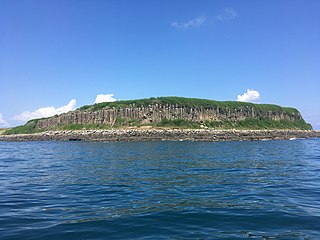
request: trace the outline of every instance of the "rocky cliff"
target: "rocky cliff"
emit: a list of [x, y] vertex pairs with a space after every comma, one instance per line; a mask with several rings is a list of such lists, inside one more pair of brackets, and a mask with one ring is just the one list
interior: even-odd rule
[[172, 98], [154, 98], [145, 100], [125, 101], [98, 104], [90, 106], [86, 106], [74, 111], [44, 119], [40, 119], [35, 122], [38, 129], [51, 129], [60, 126], [71, 124], [75, 124], [84, 125], [93, 124], [114, 126], [115, 124], [120, 123], [123, 125], [146, 124], [144, 125], [159, 123], [164, 120], [173, 120], [182, 119], [186, 121], [197, 123], [220, 121], [225, 121], [234, 122], [248, 120], [266, 120], [279, 121], [284, 120], [292, 122], [304, 121], [299, 111], [293, 108], [284, 108], [279, 106], [247, 103], [231, 102], [220, 102], [208, 100], [180, 98], [170, 97]]

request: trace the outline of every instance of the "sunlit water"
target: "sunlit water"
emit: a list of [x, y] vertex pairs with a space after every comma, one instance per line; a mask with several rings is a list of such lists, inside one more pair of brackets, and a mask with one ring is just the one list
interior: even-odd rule
[[0, 239], [249, 239], [320, 239], [320, 138], [311, 140], [236, 142], [154, 142], [118, 143], [62, 142], [34, 142], [16, 143], [0, 142]]

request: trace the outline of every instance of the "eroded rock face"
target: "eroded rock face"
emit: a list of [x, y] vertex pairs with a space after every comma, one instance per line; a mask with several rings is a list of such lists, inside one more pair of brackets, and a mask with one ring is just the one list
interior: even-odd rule
[[157, 104], [155, 105], [151, 105], [147, 107], [136, 107], [134, 106], [117, 109], [111, 108], [105, 108], [101, 110], [92, 112], [93, 111], [74, 111], [49, 118], [40, 120], [37, 123], [37, 127], [41, 129], [47, 129], [52, 127], [70, 124], [97, 124], [114, 125], [116, 121], [122, 120], [131, 121], [135, 120], [143, 124], [153, 123], [157, 123], [164, 119], [172, 120], [177, 119], [182, 119], [194, 122], [222, 120], [235, 121], [250, 119], [288, 120], [293, 121], [302, 120], [300, 113], [291, 113], [289, 114], [285, 112], [276, 113], [271, 111], [257, 111], [256, 108], [247, 106], [235, 109], [223, 108], [189, 108], [172, 105], [161, 105]]

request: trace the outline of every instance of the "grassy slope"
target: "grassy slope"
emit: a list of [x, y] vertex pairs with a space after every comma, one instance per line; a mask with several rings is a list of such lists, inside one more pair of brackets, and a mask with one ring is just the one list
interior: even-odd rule
[[7, 129], [3, 128], [0, 128], [0, 135], [4, 133]]
[[[204, 99], [175, 97], [159, 97], [157, 98], [153, 98], [133, 100], [127, 100], [112, 102], [108, 102], [84, 106], [77, 109], [76, 111], [97, 111], [107, 107], [118, 109], [122, 107], [134, 106], [139, 107], [143, 107], [151, 105], [160, 104], [164, 105], [166, 104], [175, 105], [183, 107], [191, 107], [198, 108], [202, 107], [206, 108], [213, 107], [218, 107], [222, 109], [236, 109], [242, 107], [247, 109], [253, 107], [255, 108], [257, 112], [264, 112], [270, 110], [275, 113], [285, 112], [289, 114], [299, 114], [298, 110], [294, 108], [283, 107], [271, 104], [256, 104], [244, 102], [228, 101], [217, 101]], [[189, 128], [198, 128], [205, 127], [217, 129], [299, 129], [308, 130], [312, 129], [311, 125], [306, 123], [304, 120], [294, 122], [285, 120], [278, 121], [249, 119], [235, 122], [227, 121], [216, 121], [200, 123], [195, 123], [181, 119], [171, 120], [164, 119], [159, 123], [154, 124], [151, 126], [158, 127]], [[30, 121], [24, 125], [7, 130], [4, 134], [33, 133], [41, 131], [35, 127], [39, 119], [30, 120]], [[59, 127], [51, 130], [80, 130], [84, 128], [89, 129], [108, 129], [112, 126], [90, 124], [90, 125], [71, 124]], [[134, 120], [124, 120], [118, 119], [118, 122], [112, 128], [120, 128], [124, 126], [140, 126], [140, 123]]]
[[36, 128], [37, 120], [30, 120], [24, 125], [18, 126], [7, 130], [2, 134], [24, 134], [35, 133], [40, 132], [40, 130]]

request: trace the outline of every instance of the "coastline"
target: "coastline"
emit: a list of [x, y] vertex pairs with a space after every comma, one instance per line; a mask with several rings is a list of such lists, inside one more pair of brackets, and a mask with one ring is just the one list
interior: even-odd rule
[[190, 129], [125, 129], [118, 129], [116, 130], [84, 130], [62, 131], [49, 131], [32, 134], [24, 134], [0, 135], [0, 141], [13, 141], [17, 142], [26, 141], [87, 141], [110, 142], [123, 142], [146, 141], [242, 141], [265, 140], [284, 140], [304, 138], [320, 138], [320, 131], [312, 130], [219, 130], [197, 129], [198, 130]]

